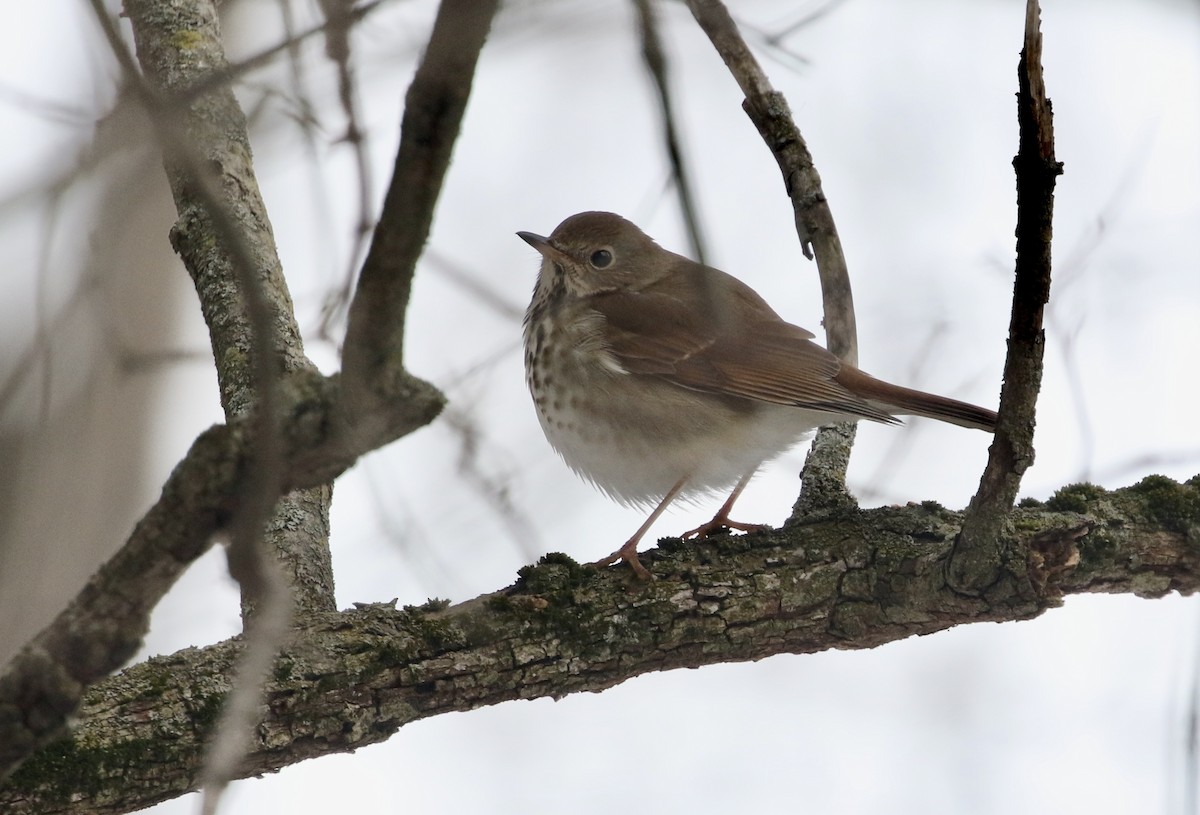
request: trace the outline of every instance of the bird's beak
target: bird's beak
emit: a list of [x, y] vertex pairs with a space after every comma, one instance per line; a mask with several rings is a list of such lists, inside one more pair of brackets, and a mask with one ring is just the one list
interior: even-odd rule
[[571, 257], [550, 243], [549, 239], [531, 232], [520, 231], [515, 234], [535, 249], [545, 258], [556, 264], [570, 263]]

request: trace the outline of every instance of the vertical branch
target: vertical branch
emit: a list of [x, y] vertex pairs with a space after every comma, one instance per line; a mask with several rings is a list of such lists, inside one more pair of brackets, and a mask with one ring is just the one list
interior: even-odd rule
[[[365, 250], [372, 227], [371, 214], [373, 199], [369, 158], [360, 121], [361, 117], [350, 42], [350, 33], [356, 21], [354, 0], [318, 0], [325, 18], [326, 56], [336, 65], [338, 84], [338, 96], [346, 122], [346, 131], [342, 139], [353, 151], [358, 177], [358, 221], [355, 226], [354, 244], [350, 252], [345, 283], [327, 304], [325, 319], [326, 327], [348, 302], [354, 272]], [[286, 8], [289, 4], [285, 1], [281, 4]]]
[[793, 119], [786, 98], [774, 89], [720, 0], [687, 0], [688, 6], [724, 61], [745, 95], [743, 107], [779, 164], [788, 194], [792, 201], [797, 231], [805, 256], [811, 259], [815, 256], [822, 287], [824, 317], [829, 350], [847, 363], [857, 364], [857, 343], [853, 301], [847, 266], [831, 211], [807, 145]]
[[[283, 492], [284, 459], [281, 432], [281, 378], [287, 373], [309, 369], [263, 203], [253, 173], [244, 116], [228, 86], [219, 86], [186, 106], [170, 104], [172, 92], [205, 80], [226, 65], [215, 5], [207, 2], [176, 3], [170, 16], [143, 0], [129, 0], [126, 6], [149, 85], [143, 85], [99, 0], [94, 3], [102, 27], [152, 117], [164, 147], [164, 160], [179, 216], [172, 238], [194, 281], [209, 329], [227, 419], [250, 416], [250, 454], [241, 475], [240, 495], [228, 527], [230, 574], [238, 581], [242, 595], [246, 645], [205, 770], [204, 812], [214, 812], [255, 724], [264, 680], [291, 624], [292, 597], [275, 552], [287, 556], [294, 576], [313, 607], [333, 608], [332, 575], [326, 536], [316, 547], [290, 547], [287, 533], [272, 536], [272, 552], [264, 551], [264, 530]], [[317, 488], [318, 520], [326, 514], [330, 492]]]
[[634, 0], [642, 42], [642, 55], [658, 93], [664, 141], [695, 260], [707, 265], [707, 256], [690, 176], [686, 169], [677, 129], [668, 79], [666, 59], [659, 31], [658, 19], [652, 5], [655, 0]]
[[[779, 165], [793, 207], [796, 227], [805, 257], [816, 259], [822, 291], [824, 320], [828, 349], [846, 363], [858, 364], [856, 324], [851, 286], [847, 266], [831, 211], [811, 155], [782, 94], [773, 88], [720, 0], [687, 0], [688, 6], [745, 94], [743, 106]], [[854, 504], [845, 489], [845, 474], [857, 427], [852, 423], [820, 430], [804, 467], [802, 492], [793, 512], [793, 518], [821, 508], [831, 508]]]
[[442, 0], [424, 56], [406, 96], [401, 139], [391, 182], [350, 310], [343, 359], [343, 379], [347, 411], [353, 422], [372, 414], [383, 416], [389, 402], [412, 399], [413, 386], [402, 365], [405, 318], [416, 263], [427, 239], [437, 201], [470, 94], [475, 68], [499, 0]]
[[[171, 234], [172, 243], [192, 277], [210, 335], [224, 410], [229, 420], [251, 415], [252, 460], [244, 473], [241, 500], [230, 524], [230, 568], [241, 588], [245, 612], [260, 603], [271, 582], [261, 551], [263, 530], [281, 498], [283, 465], [279, 429], [282, 377], [309, 369], [265, 208], [254, 175], [245, 118], [229, 86], [213, 79], [227, 71], [215, 6], [206, 2], [176, 3], [168, 16], [157, 3], [132, 0], [125, 4], [147, 84], [143, 84], [103, 8], [97, 12], [109, 40], [148, 109], [164, 147], [164, 162], [179, 216]], [[284, 560], [301, 610], [333, 609], [332, 570], [326, 536], [314, 547], [305, 539], [295, 547], [289, 534], [268, 535], [270, 557]], [[319, 529], [328, 509], [328, 488], [285, 495], [281, 507], [289, 522], [275, 527]]]
[[[1018, 120], [1019, 126], [1019, 150], [1013, 162], [1017, 180], [1017, 246], [1013, 302], [996, 434], [978, 490], [969, 505], [962, 529], [948, 563], [948, 578], [952, 587], [967, 594], [981, 594], [996, 587], [1007, 561], [1014, 560], [1013, 568], [1021, 570], [1020, 553], [1006, 552], [1001, 541], [1006, 516], [1016, 497], [1022, 475], [1034, 460], [1033, 439], [1036, 401], [1041, 382], [1044, 350], [1043, 313], [1050, 291], [1053, 196], [1057, 176], [1062, 173], [1062, 164], [1055, 159], [1052, 112], [1045, 88], [1041, 58], [1040, 8], [1036, 0], [1028, 0], [1023, 47], [1019, 64]], [[1009, 587], [999, 591], [1022, 590]]]
[[[164, 160], [180, 212], [190, 207], [196, 220], [204, 224], [205, 241], [212, 245], [208, 273], [216, 275], [221, 296], [206, 298], [207, 288], [201, 284], [202, 266], [191, 267], [201, 299], [212, 308], [217, 300], [225, 308], [215, 311], [209, 324], [215, 353], [225, 344], [246, 349], [226, 366], [218, 356], [218, 374], [227, 377], [222, 400], [230, 420], [242, 413], [252, 414], [252, 454], [242, 480], [241, 497], [230, 523], [229, 569], [240, 584], [247, 603], [268, 598], [286, 606], [286, 597], [272, 590], [271, 564], [265, 563], [259, 546], [264, 524], [279, 495], [283, 468], [282, 446], [278, 425], [278, 379], [282, 365], [280, 347], [287, 343], [275, 330], [273, 309], [266, 296], [248, 238], [230, 214], [231, 202], [237, 200], [211, 168], [213, 153], [227, 146], [228, 132], [210, 127], [217, 122], [225, 126], [245, 123], [228, 90], [214, 107], [220, 111], [218, 117], [199, 115], [195, 108], [182, 112], [174, 108], [159, 91], [181, 75], [150, 71], [151, 81], [159, 81], [158, 90], [144, 84], [102, 2], [93, 0], [95, 15], [129, 83], [151, 117], [164, 148]], [[185, 16], [201, 33], [192, 46], [212, 49], [215, 64], [223, 65], [215, 7], [196, 5]], [[160, 60], [147, 59], [148, 67], [162, 69], [178, 52], [172, 49], [144, 49]], [[193, 120], [180, 127], [179, 118], [201, 120], [203, 136], [192, 136]], [[135, 34], [146, 30], [137, 24], [144, 20], [134, 9]], [[199, 151], [206, 148], [209, 164], [200, 160]], [[300, 338], [296, 329], [292, 335], [298, 347]]]
[[[134, 655], [147, 629], [151, 610], [181, 574], [223, 530], [239, 543], [231, 570], [242, 572], [245, 601], [257, 594], [288, 598], [258, 552], [266, 510], [275, 508], [265, 540], [286, 559], [301, 612], [333, 609], [333, 587], [327, 540], [330, 487], [321, 480], [335, 477], [359, 455], [431, 421], [442, 403], [436, 389], [409, 376], [401, 379], [410, 397], [384, 427], [369, 428], [357, 440], [369, 446], [347, 445], [337, 432], [345, 420], [334, 401], [337, 386], [316, 374], [304, 355], [265, 208], [253, 172], [245, 119], [227, 84], [236, 73], [226, 66], [214, 4], [208, 0], [125, 0], [125, 13], [133, 26], [140, 72], [102, 4], [93, 7], [133, 93], [146, 106], [164, 147], [167, 175], [179, 215], [170, 237], [194, 282], [209, 331], [228, 425], [214, 427], [200, 435], [164, 485], [162, 496], [139, 522], [125, 545], [99, 570], [67, 607], [4, 668], [0, 681], [0, 778], [5, 777], [31, 752], [62, 733], [87, 687]], [[286, 624], [289, 605], [268, 600], [248, 622], [248, 653], [228, 719], [239, 721], [256, 712], [257, 684]], [[308, 414], [282, 416], [273, 403], [305, 406]], [[274, 500], [285, 482], [307, 486]], [[222, 758], [213, 764], [214, 778], [227, 773]], [[286, 438], [276, 431], [282, 418], [289, 424]], [[286, 480], [278, 469], [284, 462], [291, 467]], [[276, 444], [288, 443], [286, 457]]]

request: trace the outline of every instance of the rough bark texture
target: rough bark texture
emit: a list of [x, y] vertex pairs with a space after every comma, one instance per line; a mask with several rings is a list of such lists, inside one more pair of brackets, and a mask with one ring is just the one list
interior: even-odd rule
[[[239, 514], [249, 484], [261, 479], [264, 424], [278, 429], [277, 445], [267, 506], [275, 505], [275, 515], [267, 524], [270, 547], [286, 560], [302, 613], [332, 608], [332, 582], [327, 543], [329, 483], [359, 456], [430, 422], [445, 402], [438, 390], [406, 373], [399, 357], [389, 357], [374, 381], [386, 383], [385, 399], [374, 400], [373, 411], [348, 417], [340, 378], [319, 376], [303, 355], [266, 215], [253, 175], [244, 118], [228, 88], [213, 79], [226, 73], [215, 6], [210, 0], [131, 0], [125, 5], [146, 76], [137, 75], [112, 20], [97, 2], [99, 19], [130, 82], [154, 119], [167, 153], [167, 172], [180, 216], [171, 237], [196, 285], [210, 333], [228, 424], [204, 432], [171, 474], [158, 501], [141, 520], [122, 549], [51, 624], [6, 665], [0, 680], [0, 779], [38, 747], [61, 734], [88, 686], [129, 660], [143, 638], [152, 609], [180, 575]], [[450, 134], [430, 158], [409, 142], [442, 141], [436, 128], [402, 136], [400, 153], [421, 154], [429, 174], [444, 173], [460, 120], [451, 115], [434, 122]], [[459, 71], [428, 94], [428, 103], [436, 107], [438, 90], [455, 99], [465, 99], [472, 73]], [[251, 363], [261, 339], [279, 360], [279, 382]], [[398, 306], [402, 312], [416, 255], [387, 271], [404, 295]], [[261, 404], [264, 382], [277, 391], [269, 421], [255, 426], [253, 404]], [[266, 301], [270, 326], [264, 329], [244, 306], [251, 297]], [[431, 211], [437, 188], [412, 193]], [[395, 325], [368, 327], [367, 336], [391, 336]], [[409, 236], [417, 248], [424, 244], [426, 230]], [[454, 43], [440, 43], [436, 53], [454, 49]], [[408, 228], [429, 224], [429, 213]], [[473, 69], [475, 57], [459, 54]]]
[[1057, 176], [1062, 174], [1062, 164], [1055, 160], [1052, 111], [1046, 92], [1041, 62], [1040, 10], [1035, 0], [1027, 0], [1024, 42], [1018, 69], [1019, 89], [1018, 98], [1019, 150], [1014, 162], [1017, 180], [1017, 257], [1007, 353], [996, 433], [978, 491], [969, 504], [963, 528], [947, 568], [952, 584], [967, 594], [1001, 594], [1023, 590], [1004, 582], [1004, 560], [1015, 555], [995, 546], [1018, 492], [1023, 474], [1033, 462], [1036, 407], [1042, 376], [1044, 349], [1043, 314], [1050, 295], [1053, 198]]
[[[384, 604], [312, 616], [277, 661], [253, 747], [240, 769], [242, 777], [276, 770], [300, 760], [382, 741], [406, 723], [444, 712], [467, 710], [508, 700], [602, 690], [646, 672], [825, 650], [865, 648], [966, 623], [1027, 619], [1059, 604], [1063, 594], [1085, 592], [1131, 593], [1148, 598], [1200, 590], [1200, 475], [1184, 485], [1153, 475], [1133, 486], [1113, 493], [1086, 483], [1062, 489], [1048, 503], [1015, 510], [1005, 534], [1008, 548], [1026, 553], [1008, 577], [1030, 588], [998, 601], [965, 596], [946, 585], [945, 564], [962, 517], [933, 503], [860, 511], [771, 532], [692, 543], [668, 541], [642, 558], [658, 579], [650, 583], [634, 580], [623, 566], [597, 571], [556, 555], [524, 571], [515, 586], [450, 608], [394, 609]], [[7, 813], [124, 812], [195, 788], [205, 742], [228, 688], [240, 642], [232, 641], [150, 660], [99, 684], [87, 694], [80, 724], [70, 738], [40, 751], [0, 791], [0, 808]]]
[[[179, 215], [170, 238], [193, 282], [210, 336], [223, 409], [228, 421], [254, 415], [257, 461], [241, 484], [240, 527], [235, 523], [231, 556], [244, 564], [246, 576], [261, 577], [256, 565], [264, 520], [270, 531], [267, 549], [285, 566], [294, 604], [303, 612], [334, 609], [332, 564], [327, 541], [330, 488], [325, 484], [280, 497], [281, 459], [277, 420], [282, 377], [316, 370], [305, 355], [267, 211], [257, 184], [245, 118], [230, 86], [212, 82], [212, 77], [227, 70], [216, 5], [210, 2], [175, 2], [167, 12], [157, 0], [131, 0], [125, 5], [144, 79], [130, 72], [126, 81], [143, 89], [142, 97], [163, 143], [165, 169]], [[242, 580], [244, 609], [250, 607], [262, 580]]]

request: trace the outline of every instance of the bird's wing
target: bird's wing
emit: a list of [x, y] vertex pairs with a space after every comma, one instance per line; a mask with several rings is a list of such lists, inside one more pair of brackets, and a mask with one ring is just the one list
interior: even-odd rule
[[666, 292], [648, 290], [611, 292], [592, 298], [591, 306], [604, 317], [608, 327], [604, 334], [610, 350], [625, 370], [632, 374], [657, 375], [681, 387], [778, 404], [861, 416], [891, 423], [895, 419], [854, 394], [835, 379], [843, 366], [833, 354], [811, 341], [813, 334], [778, 317], [752, 290], [740, 283], [731, 296], [722, 298], [724, 315], [704, 306], [693, 290]]

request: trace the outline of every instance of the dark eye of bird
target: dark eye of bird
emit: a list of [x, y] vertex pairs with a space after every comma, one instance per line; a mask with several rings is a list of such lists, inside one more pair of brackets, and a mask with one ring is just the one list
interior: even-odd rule
[[592, 266], [598, 269], [604, 268], [610, 265], [613, 259], [612, 254], [608, 249], [599, 249], [592, 253], [590, 257], [590, 262]]

